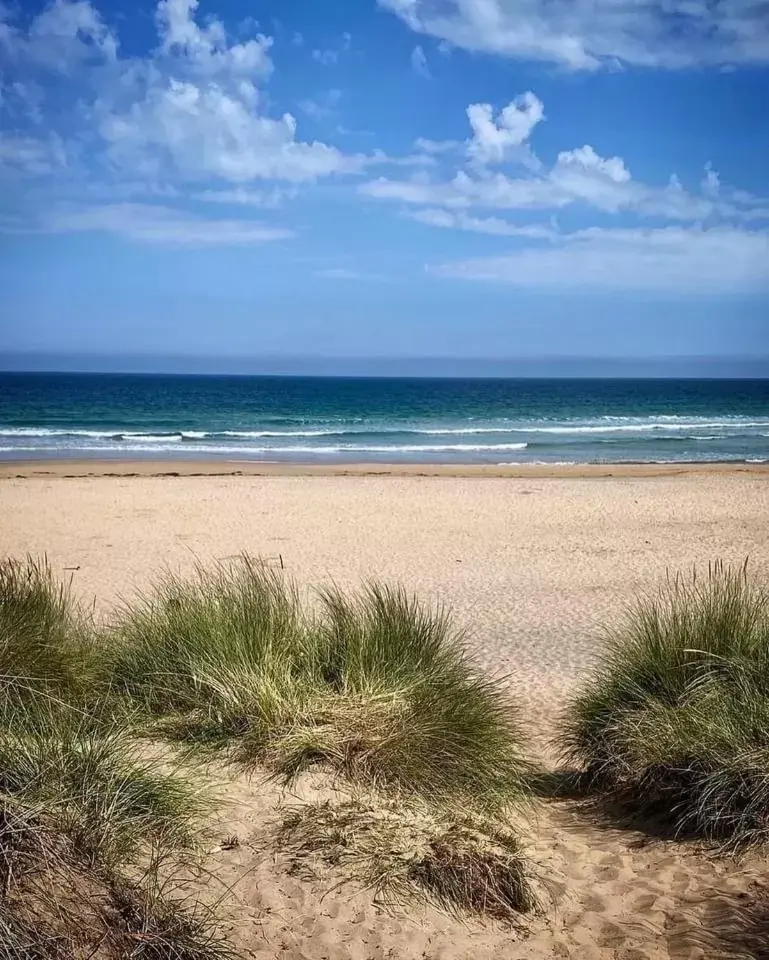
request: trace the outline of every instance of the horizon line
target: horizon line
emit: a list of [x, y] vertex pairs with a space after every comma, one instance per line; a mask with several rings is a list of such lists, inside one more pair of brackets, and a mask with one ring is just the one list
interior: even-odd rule
[[153, 353], [79, 353], [55, 351], [0, 351], [0, 374], [22, 374], [214, 376], [291, 378], [296, 377], [355, 379], [635, 379], [643, 380], [684, 379], [769, 380], [769, 355], [747, 355], [673, 354], [662, 356], [614, 356], [532, 355], [519, 357], [447, 356], [352, 356], [344, 357], [277, 354], [254, 356]]

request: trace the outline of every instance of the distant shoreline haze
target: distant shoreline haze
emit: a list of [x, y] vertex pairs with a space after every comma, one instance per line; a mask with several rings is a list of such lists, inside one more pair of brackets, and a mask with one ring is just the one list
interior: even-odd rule
[[315, 377], [511, 378], [648, 379], [769, 379], [769, 355], [743, 356], [679, 356], [638, 358], [612, 357], [531, 357], [509, 358], [415, 357], [304, 357], [300, 356], [220, 357], [125, 354], [0, 353], [0, 372], [119, 374]]

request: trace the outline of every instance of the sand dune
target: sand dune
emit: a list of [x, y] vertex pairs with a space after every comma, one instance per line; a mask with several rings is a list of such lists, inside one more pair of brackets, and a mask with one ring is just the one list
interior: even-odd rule
[[[666, 572], [718, 557], [741, 562], [748, 555], [755, 571], [769, 576], [769, 474], [719, 471], [657, 477], [573, 478], [258, 476], [9, 477], [0, 480], [0, 549], [5, 554], [47, 553], [56, 568], [70, 574], [79, 593], [103, 610], [142, 587], [158, 567], [189, 568], [196, 558], [224, 558], [244, 549], [279, 562], [306, 587], [334, 580], [346, 586], [370, 575], [400, 581], [421, 594], [450, 604], [483, 668], [509, 678], [533, 738], [532, 750], [554, 763], [548, 740], [566, 698], [588, 671], [600, 643], [600, 629], [637, 590], [651, 588]], [[234, 939], [246, 956], [300, 960], [381, 960], [469, 960], [477, 957], [642, 960], [713, 956], [692, 944], [691, 933], [709, 898], [747, 889], [762, 867], [750, 859], [739, 863], [678, 843], [592, 822], [573, 801], [547, 801], [529, 828], [530, 850], [554, 901], [543, 917], [532, 920], [526, 936], [451, 918], [429, 908], [387, 914], [365, 892], [347, 886], [329, 893], [339, 878], [329, 874], [306, 880], [268, 850], [263, 833], [284, 799], [276, 787], [234, 778], [226, 784], [223, 833], [237, 833], [241, 845], [212, 854], [211, 866], [219, 881], [234, 888], [227, 901]], [[299, 786], [307, 792], [327, 788], [309, 778]]]

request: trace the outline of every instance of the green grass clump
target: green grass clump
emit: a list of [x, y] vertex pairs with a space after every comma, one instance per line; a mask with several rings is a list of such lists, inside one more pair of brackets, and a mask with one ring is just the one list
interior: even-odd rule
[[37, 704], [20, 728], [0, 731], [0, 960], [84, 960], [95, 955], [106, 960], [143, 956], [156, 960], [216, 960], [225, 950], [209, 912], [155, 896], [147, 885], [152, 878], [128, 881], [126, 871], [135, 876], [151, 859], [162, 858], [172, 876], [194, 851], [198, 834], [198, 819], [207, 807], [206, 799], [177, 772], [164, 772], [158, 758], [143, 753], [126, 721], [99, 721], [62, 706], [52, 706], [46, 714]]
[[323, 761], [349, 777], [440, 800], [460, 797], [476, 805], [497, 809], [523, 796], [528, 769], [520, 750], [521, 739], [510, 702], [499, 685], [482, 677], [462, 651], [461, 640], [447, 616], [423, 606], [401, 590], [373, 584], [351, 599], [335, 589], [321, 594], [320, 611], [311, 615], [301, 608], [295, 588], [278, 574], [245, 557], [237, 564], [198, 569], [192, 579], [165, 578], [146, 597], [123, 612], [109, 672], [110, 682], [160, 722], [159, 730], [188, 743], [226, 747], [232, 759], [249, 767], [262, 762], [287, 779], [314, 762]]
[[1, 722], [15, 706], [36, 699], [41, 702], [50, 698], [70, 701], [83, 696], [92, 678], [92, 638], [89, 620], [73, 598], [69, 587], [57, 581], [47, 561], [28, 558], [25, 562], [12, 559], [0, 560], [0, 690]]
[[[150, 857], [178, 865], [195, 844], [198, 819], [208, 803], [178, 772], [165, 772], [163, 760], [140, 746], [129, 714], [109, 698], [109, 691], [93, 687], [100, 677], [92, 624], [44, 561], [0, 561], [0, 960], [112, 960], [138, 956], [161, 960], [212, 960], [222, 954], [214, 949], [215, 933], [205, 918], [181, 910], [176, 926], [169, 921], [176, 907], [153, 896], [153, 914], [142, 907], [150, 892], [146, 883], [125, 880], [125, 871], [139, 872]], [[136, 905], [133, 915], [124, 910], [125, 892], [130, 890]], [[147, 936], [137, 926], [140, 915], [146, 917]], [[100, 705], [94, 693], [105, 693]]]
[[736, 844], [765, 840], [769, 835], [769, 592], [749, 579], [745, 567], [734, 569], [716, 563], [706, 577], [674, 578], [656, 595], [639, 600], [610, 638], [596, 675], [570, 708], [562, 740], [567, 760], [584, 766], [594, 787], [625, 796], [643, 813], [665, 817], [676, 830]]
[[395, 802], [374, 794], [337, 803], [310, 803], [287, 810], [278, 831], [277, 843], [295, 867], [316, 874], [319, 868], [328, 867], [342, 873], [345, 880], [358, 883], [372, 890], [377, 900], [390, 907], [415, 900], [428, 901], [455, 915], [472, 914], [518, 926], [522, 915], [537, 906], [528, 866], [513, 831], [497, 822], [455, 809], [436, 810], [431, 804]]
[[237, 724], [239, 698], [248, 696], [248, 690], [274, 670], [293, 669], [305, 650], [305, 628], [297, 594], [279, 575], [245, 556], [240, 563], [199, 566], [187, 580], [170, 574], [158, 580], [153, 590], [120, 612], [118, 637], [107, 662], [107, 678], [115, 689], [131, 697], [152, 715], [195, 713], [206, 717], [205, 724], [213, 736], [218, 725], [228, 734], [227, 721]]
[[129, 860], [132, 854], [152, 843], [168, 848], [192, 847], [195, 831], [193, 826], [207, 807], [205, 797], [177, 773], [159, 770], [158, 758], [142, 754], [130, 728], [122, 721], [99, 723], [74, 711], [51, 710], [47, 714], [37, 709], [29, 722], [16, 729], [0, 731], [0, 801], [7, 809], [23, 811], [25, 819], [41, 823], [43, 829], [67, 836], [79, 854], [92, 863], [114, 866]]

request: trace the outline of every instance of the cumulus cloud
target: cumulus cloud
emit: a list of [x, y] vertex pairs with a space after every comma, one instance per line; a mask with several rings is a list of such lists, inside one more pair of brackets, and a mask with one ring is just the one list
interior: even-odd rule
[[33, 19], [26, 32], [13, 25], [9, 9], [0, 5], [0, 48], [8, 66], [26, 61], [63, 74], [69, 73], [86, 63], [112, 62], [117, 58], [118, 44], [117, 38], [88, 0], [56, 0]]
[[381, 177], [361, 185], [361, 192], [373, 198], [457, 209], [474, 207], [503, 210], [520, 210], [561, 209], [573, 205], [583, 205], [607, 213], [633, 212], [640, 215], [694, 221], [717, 215], [738, 215], [738, 211], [732, 204], [689, 193], [675, 180], [663, 187], [655, 187], [634, 181], [619, 158], [603, 159], [587, 146], [561, 154], [551, 169], [537, 176], [511, 177], [498, 171], [478, 173], [460, 170], [448, 181], [435, 181], [422, 174], [406, 180], [395, 180]]
[[472, 104], [467, 109], [467, 116], [474, 135], [467, 146], [470, 157], [482, 164], [493, 163], [501, 163], [512, 156], [528, 159], [528, 154], [521, 155], [520, 148], [529, 138], [534, 128], [544, 117], [543, 103], [531, 92], [526, 92], [516, 98], [501, 110], [495, 120], [492, 106], [487, 103]]
[[457, 48], [509, 57], [554, 63], [573, 70], [593, 70], [622, 63], [632, 65], [675, 69], [714, 64], [753, 64], [769, 62], [769, 4], [763, 0], [666, 0], [593, 0], [584, 3], [577, 0], [378, 0], [379, 5], [400, 17], [415, 32], [434, 37]]
[[250, 78], [267, 76], [272, 72], [273, 66], [269, 53], [273, 40], [261, 34], [241, 43], [230, 44], [223, 23], [215, 18], [210, 18], [205, 27], [199, 26], [195, 19], [200, 0], [160, 0], [156, 12], [156, 20], [161, 38], [161, 48], [164, 53], [176, 57], [192, 70], [205, 75], [225, 74], [236, 77], [241, 76]]
[[741, 290], [769, 290], [769, 233], [729, 227], [698, 228], [667, 227], [654, 229], [608, 229], [594, 228], [563, 235], [556, 244], [520, 249], [502, 256], [479, 258], [442, 264], [431, 269], [437, 276], [501, 282], [521, 287], [626, 289], [631, 290], [683, 291], [703, 295]]
[[[361, 185], [360, 192], [373, 198], [454, 211], [474, 208], [504, 210], [558, 210], [571, 206], [588, 208], [608, 214], [631, 213], [641, 217], [693, 222], [722, 219], [751, 220], [766, 218], [766, 202], [743, 192], [724, 188], [715, 173], [707, 167], [700, 192], [687, 191], [674, 175], [664, 186], [651, 185], [635, 180], [621, 156], [602, 157], [590, 144], [560, 152], [549, 170], [542, 167], [529, 150], [528, 137], [544, 116], [544, 106], [534, 94], [529, 93], [515, 99], [496, 118], [489, 104], [473, 104], [466, 110], [474, 135], [465, 143], [470, 162], [447, 179], [434, 179], [422, 171], [403, 181], [382, 177]], [[513, 176], [492, 167], [514, 160], [530, 169], [524, 176]], [[433, 149], [433, 154], [450, 153], [454, 142], [416, 141], [424, 150]]]
[[[120, 57], [117, 38], [88, 0], [56, 0], [21, 29], [6, 12], [0, 26], [0, 46], [19, 75], [36, 71], [78, 70], [78, 98], [67, 117], [51, 108], [45, 120], [52, 130], [60, 123], [74, 144], [88, 144], [89, 171], [83, 171], [84, 181], [109, 171], [109, 176], [142, 177], [149, 181], [199, 184], [216, 180], [235, 185], [254, 180], [280, 180], [299, 184], [337, 173], [356, 172], [362, 168], [363, 158], [345, 156], [335, 146], [300, 138], [296, 119], [289, 113], [271, 115], [260, 86], [272, 72], [271, 39], [247, 26], [252, 35], [231, 40], [223, 23], [214, 16], [199, 22], [198, 0], [159, 0], [155, 14], [159, 45], [146, 58]], [[5, 166], [13, 152], [17, 167], [42, 174], [51, 168], [43, 160], [43, 150], [30, 142], [6, 145]], [[28, 90], [21, 75], [14, 85], [21, 91]], [[340, 50], [350, 46], [347, 33], [340, 39]]]
[[121, 203], [59, 210], [47, 215], [42, 228], [49, 233], [100, 232], [115, 234], [145, 243], [182, 246], [239, 245], [251, 245], [288, 238], [292, 235], [291, 231], [248, 220], [217, 220], [198, 218], [170, 207], [151, 204]]
[[132, 102], [127, 110], [106, 110], [99, 129], [113, 165], [124, 170], [139, 169], [155, 174], [172, 173], [193, 181], [214, 177], [234, 182], [243, 182], [256, 179], [281, 179], [294, 182], [309, 181], [338, 172], [351, 171], [357, 164], [344, 157], [338, 149], [320, 142], [303, 142], [297, 139], [296, 119], [288, 112], [277, 120], [254, 112], [251, 91], [228, 91], [216, 83], [198, 84], [172, 78], [150, 87], [142, 99]]

